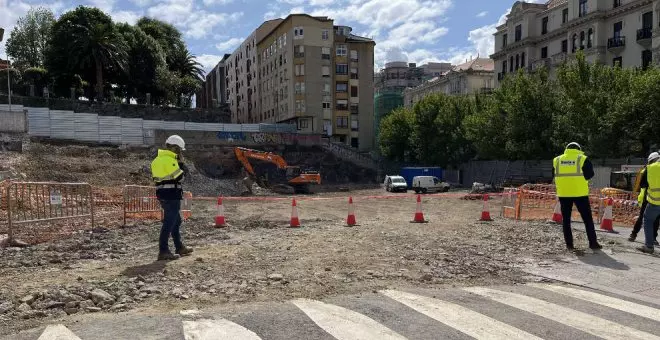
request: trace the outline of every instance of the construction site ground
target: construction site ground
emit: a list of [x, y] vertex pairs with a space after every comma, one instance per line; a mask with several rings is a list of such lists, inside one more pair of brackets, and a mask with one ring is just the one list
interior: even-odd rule
[[[283, 301], [295, 298], [320, 298], [344, 294], [360, 294], [388, 288], [461, 286], [523, 283], [531, 279], [525, 268], [550, 266], [563, 261], [569, 254], [565, 249], [560, 227], [546, 222], [515, 221], [498, 217], [499, 199], [491, 199], [490, 210], [494, 222], [480, 222], [482, 201], [462, 200], [463, 192], [451, 192], [445, 195], [423, 196], [423, 211], [428, 223], [411, 223], [416, 207], [415, 195], [386, 193], [382, 188], [352, 190], [348, 192], [325, 192], [299, 197], [298, 208], [302, 228], [288, 228], [291, 212], [291, 200], [265, 195], [259, 200], [225, 200], [224, 205], [228, 228], [213, 228], [217, 202], [212, 198], [193, 201], [192, 216], [182, 227], [184, 242], [195, 249], [193, 255], [169, 262], [156, 261], [160, 223], [155, 220], [130, 220], [124, 227], [118, 212], [110, 210], [93, 229], [81, 228], [65, 237], [25, 248], [0, 249], [0, 334], [10, 334], [75, 314], [123, 312], [153, 313], [255, 302]], [[61, 164], [45, 152], [38, 159], [28, 153], [4, 157], [5, 164], [27, 180], [54, 176], [53, 180], [102, 182], [104, 176], [111, 185], [131, 184], [131, 177], [142, 178], [138, 171], [148, 157], [121, 151], [121, 159], [108, 152], [105, 159], [84, 160], [86, 156], [69, 152], [68, 164]], [[607, 248], [633, 249], [625, 240], [599, 233], [602, 242]], [[346, 227], [348, 195], [353, 196], [358, 226]], [[575, 246], [585, 249], [587, 243], [583, 233], [575, 233]], [[73, 178], [84, 165], [89, 166], [79, 178]], [[128, 176], [114, 178], [121, 171]]]

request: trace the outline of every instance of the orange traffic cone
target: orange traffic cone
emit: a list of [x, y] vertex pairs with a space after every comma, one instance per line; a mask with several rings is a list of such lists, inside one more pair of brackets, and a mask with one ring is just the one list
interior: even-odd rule
[[484, 194], [483, 197], [483, 207], [481, 215], [480, 221], [492, 221], [492, 219], [489, 212], [488, 203], [489, 196], [486, 194]]
[[215, 219], [215, 227], [217, 228], [221, 228], [226, 227], [226, 225], [224, 213], [224, 209], [222, 199], [222, 197], [219, 197], [217, 203], [217, 213]]
[[414, 223], [425, 223], [424, 214], [423, 216], [421, 201], [421, 195], [418, 194], [417, 199], [417, 203], [416, 210], [413, 221], [410, 222]]
[[555, 205], [551, 221], [558, 224], [562, 224], [563, 222], [563, 220], [561, 212], [561, 205], [558, 199]]
[[347, 226], [354, 226], [357, 224], [354, 210], [353, 201], [352, 197], [349, 197], [348, 208], [348, 216], [346, 222]]
[[290, 227], [293, 228], [297, 228], [301, 226], [300, 223], [298, 216], [297, 208], [297, 204], [295, 198], [292, 201], [292, 211], [290, 223]]
[[605, 209], [602, 221], [601, 220], [600, 230], [606, 231], [609, 232], [614, 232], [613, 225], [613, 212], [612, 214], [613, 198], [609, 198], [605, 200]]

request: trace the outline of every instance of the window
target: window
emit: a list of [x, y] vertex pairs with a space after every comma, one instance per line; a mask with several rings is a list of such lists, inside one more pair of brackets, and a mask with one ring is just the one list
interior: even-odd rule
[[653, 12], [647, 12], [642, 14], [642, 28], [650, 30], [652, 30], [653, 24], [652, 22], [653, 18]]
[[526, 60], [526, 56], [525, 52], [522, 52], [521, 57], [521, 67], [524, 68], [525, 66], [526, 61], [524, 60]]
[[568, 40], [562, 40], [561, 47], [561, 52], [563, 53], [567, 53], [568, 51]]
[[351, 140], [351, 147], [356, 148], [360, 147], [359, 146], [359, 139], [354, 137], [352, 137]]
[[329, 38], [329, 34], [328, 30], [322, 30], [322, 40], [328, 40]]
[[330, 60], [330, 48], [328, 47], [322, 47], [322, 59], [329, 60]]
[[517, 42], [521, 40], [522, 38], [522, 27], [521, 25], [517, 25], [515, 28], [515, 41]]
[[336, 64], [336, 74], [341, 75], [347, 75], [348, 73], [348, 65], [346, 64]]
[[516, 63], [515, 68], [516, 70], [520, 68], [520, 57], [517, 53], [516, 56]]
[[339, 93], [344, 93], [348, 91], [348, 83], [344, 82], [337, 82], [336, 85], [336, 92]]
[[348, 128], [348, 117], [337, 117], [336, 120], [336, 125], [338, 129], [341, 128], [345, 129]]
[[509, 71], [512, 72], [514, 71], [514, 60], [512, 55], [510, 58], [509, 64], [510, 63], [509, 67]]
[[296, 106], [296, 112], [305, 112], [305, 100], [296, 100], [295, 104]]
[[299, 120], [298, 121], [298, 129], [305, 129], [309, 128], [309, 120], [307, 119], [301, 119]]
[[541, 49], [541, 58], [547, 58], [548, 56], [548, 47], [546, 46]]
[[358, 51], [356, 50], [351, 50], [350, 53], [350, 57], [351, 61], [358, 61]]
[[648, 68], [652, 62], [652, 52], [649, 50], [645, 50], [641, 52], [642, 62], [642, 67], [644, 70]]
[[351, 90], [350, 95], [352, 97], [358, 97], [358, 87], [356, 86], [351, 86]]
[[579, 0], [579, 17], [583, 17], [586, 16], [587, 12], [587, 0]]
[[347, 54], [347, 48], [345, 44], [340, 44], [336, 46], [336, 55], [339, 56], [346, 56]]
[[580, 50], [584, 50], [585, 46], [585, 33], [583, 30], [580, 34]]
[[617, 67], [621, 67], [622, 65], [622, 57], [617, 57], [613, 59], [613, 63], [612, 65]]
[[324, 120], [323, 123], [323, 132], [324, 132], [329, 135], [331, 134], [332, 128], [331, 120]]
[[502, 37], [502, 48], [505, 48], [507, 46], [508, 38], [508, 34], [503, 34]]
[[330, 71], [329, 66], [322, 66], [322, 77], [329, 77], [330, 75]]
[[352, 115], [351, 118], [351, 130], [354, 131], [358, 131], [359, 129], [359, 123], [358, 116], [356, 115]]
[[283, 46], [286, 46], [287, 39], [287, 35], [285, 32], [283, 35]]
[[329, 102], [323, 102], [322, 104], [322, 108], [325, 109], [331, 109], [331, 103]]
[[358, 68], [352, 68], [351, 67], [350, 72], [351, 79], [359, 79], [358, 72]]
[[587, 48], [591, 48], [593, 45], [593, 43], [594, 33], [592, 28], [589, 28], [587, 36]]
[[622, 25], [622, 21], [615, 23], [613, 28], [614, 32], [614, 36], [615, 38], [619, 38], [621, 35]]
[[348, 111], [348, 100], [336, 100], [336, 110]]
[[572, 38], [572, 52], [575, 53], [577, 49], [577, 34], [574, 34]]
[[304, 94], [305, 92], [305, 83], [303, 82], [296, 82], [295, 85], [295, 93], [298, 94]]
[[542, 19], [542, 34], [547, 34], [548, 32], [548, 20], [549, 20], [547, 16]]
[[303, 64], [297, 64], [299, 65], [295, 65], [295, 76], [304, 76], [305, 74], [305, 65]]
[[617, 7], [621, 6], [621, 0], [613, 0], [613, 8], [617, 8]]
[[569, 13], [567, 8], [566, 8], [562, 10], [562, 24], [567, 23], [568, 21], [568, 13]]
[[303, 27], [294, 27], [294, 39], [302, 39], [304, 36]]
[[294, 58], [299, 58], [304, 57], [304, 45], [298, 45], [294, 46]]
[[504, 75], [507, 71], [507, 62], [505, 59], [502, 63], [502, 72]]

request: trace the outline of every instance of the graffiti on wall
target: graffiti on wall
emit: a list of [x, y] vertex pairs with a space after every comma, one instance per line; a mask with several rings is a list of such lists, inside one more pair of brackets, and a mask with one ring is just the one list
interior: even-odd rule
[[374, 161], [370, 158], [359, 153], [351, 148], [339, 143], [335, 143], [328, 141], [323, 146], [325, 149], [341, 159], [351, 161], [356, 164], [364, 167], [371, 168], [376, 168], [377, 166]]
[[253, 133], [245, 132], [226, 132], [222, 131], [217, 133], [218, 139], [224, 142], [233, 143], [271, 144], [288, 145], [296, 144], [307, 145], [319, 145], [321, 142], [321, 135], [306, 135], [287, 133], [273, 133], [257, 132]]

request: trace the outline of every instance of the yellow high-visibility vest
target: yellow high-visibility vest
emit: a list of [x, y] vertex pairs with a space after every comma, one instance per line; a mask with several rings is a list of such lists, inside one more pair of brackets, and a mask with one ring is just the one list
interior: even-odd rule
[[152, 161], [151, 166], [152, 178], [156, 184], [160, 183], [164, 181], [173, 180], [182, 175], [183, 173], [178, 164], [177, 154], [171, 151], [159, 149], [157, 157]]
[[655, 205], [660, 205], [660, 162], [656, 162], [648, 165], [646, 170], [647, 174], [648, 186], [646, 193], [646, 198], [648, 203]]
[[563, 154], [554, 158], [553, 163], [555, 184], [558, 197], [581, 197], [589, 195], [588, 181], [584, 177], [582, 170], [582, 168], [587, 158], [582, 151], [573, 149], [566, 149]]

